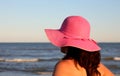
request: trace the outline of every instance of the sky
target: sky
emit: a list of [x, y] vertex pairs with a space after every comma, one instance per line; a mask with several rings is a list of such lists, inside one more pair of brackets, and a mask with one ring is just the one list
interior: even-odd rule
[[120, 0], [0, 0], [0, 42], [49, 42], [49, 41], [44, 31], [44, 29], [59, 29], [63, 21], [67, 16], [76, 15], [82, 16], [88, 20], [91, 26], [91, 38], [97, 41], [98, 42], [120, 42]]

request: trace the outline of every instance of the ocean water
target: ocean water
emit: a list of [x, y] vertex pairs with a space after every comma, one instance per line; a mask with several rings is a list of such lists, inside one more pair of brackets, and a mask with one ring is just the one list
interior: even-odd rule
[[[55, 65], [57, 62], [59, 60], [65, 55], [58, 50], [60, 49], [54, 46], [50, 43], [0, 43], [0, 76], [51, 76]], [[119, 75], [120, 73], [120, 43], [99, 43], [102, 49], [101, 52], [101, 62], [107, 66], [112, 72]]]

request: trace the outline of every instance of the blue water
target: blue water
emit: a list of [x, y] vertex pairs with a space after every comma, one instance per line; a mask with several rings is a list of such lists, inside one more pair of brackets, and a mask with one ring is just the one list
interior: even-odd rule
[[[0, 43], [0, 69], [1, 73], [3, 71], [11, 71], [30, 72], [34, 73], [41, 72], [52, 72], [54, 68], [55, 65], [60, 58], [64, 56], [65, 55], [58, 50], [60, 49], [56, 47], [49, 43]], [[101, 53], [101, 58], [102, 58], [101, 62], [107, 66], [113, 73], [120, 74], [120, 43], [99, 43], [99, 44], [101, 47], [102, 48]], [[115, 59], [116, 58], [118, 59]]]

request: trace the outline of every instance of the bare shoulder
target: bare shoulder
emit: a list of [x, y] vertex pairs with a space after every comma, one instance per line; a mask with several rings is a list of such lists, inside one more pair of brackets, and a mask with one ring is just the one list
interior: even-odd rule
[[[76, 69], [77, 63], [76, 66], [74, 60], [70, 59], [68, 60], [62, 60], [57, 63], [55, 67], [55, 68], [59, 68], [59, 67], [62, 69], [72, 69], [76, 70], [77, 68]], [[78, 65], [78, 68], [81, 69], [83, 68]], [[63, 68], [61, 68], [62, 66]]]
[[103, 76], [115, 76], [106, 66], [101, 63], [100, 64], [98, 69], [99, 71], [102, 75]]
[[70, 72], [67, 70], [71, 68], [69, 67], [71, 63], [69, 60], [62, 60], [58, 62], [55, 67], [54, 70], [53, 76], [67, 76]]
[[72, 60], [62, 60], [58, 62], [55, 67], [54, 71], [53, 76], [75, 76], [75, 74], [78, 74], [76, 67], [75, 69], [74, 61]]
[[73, 60], [60, 60], [56, 65], [56, 67], [59, 67], [60, 65], [60, 67], [72, 65], [73, 64]]
[[55, 70], [60, 70], [64, 71], [69, 69], [73, 67], [74, 65], [73, 66], [73, 61], [71, 60], [62, 60], [58, 62], [55, 67]]

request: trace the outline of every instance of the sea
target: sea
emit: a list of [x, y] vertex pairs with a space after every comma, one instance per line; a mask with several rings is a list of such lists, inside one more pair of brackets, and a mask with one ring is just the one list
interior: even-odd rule
[[[59, 51], [61, 50], [57, 47], [56, 47], [50, 43], [0, 43], [0, 76], [52, 76], [52, 73], [54, 69], [55, 64], [65, 55]], [[101, 62], [113, 72], [116, 76], [120, 76], [120, 43], [98, 43], [98, 45], [102, 48], [101, 51]]]

